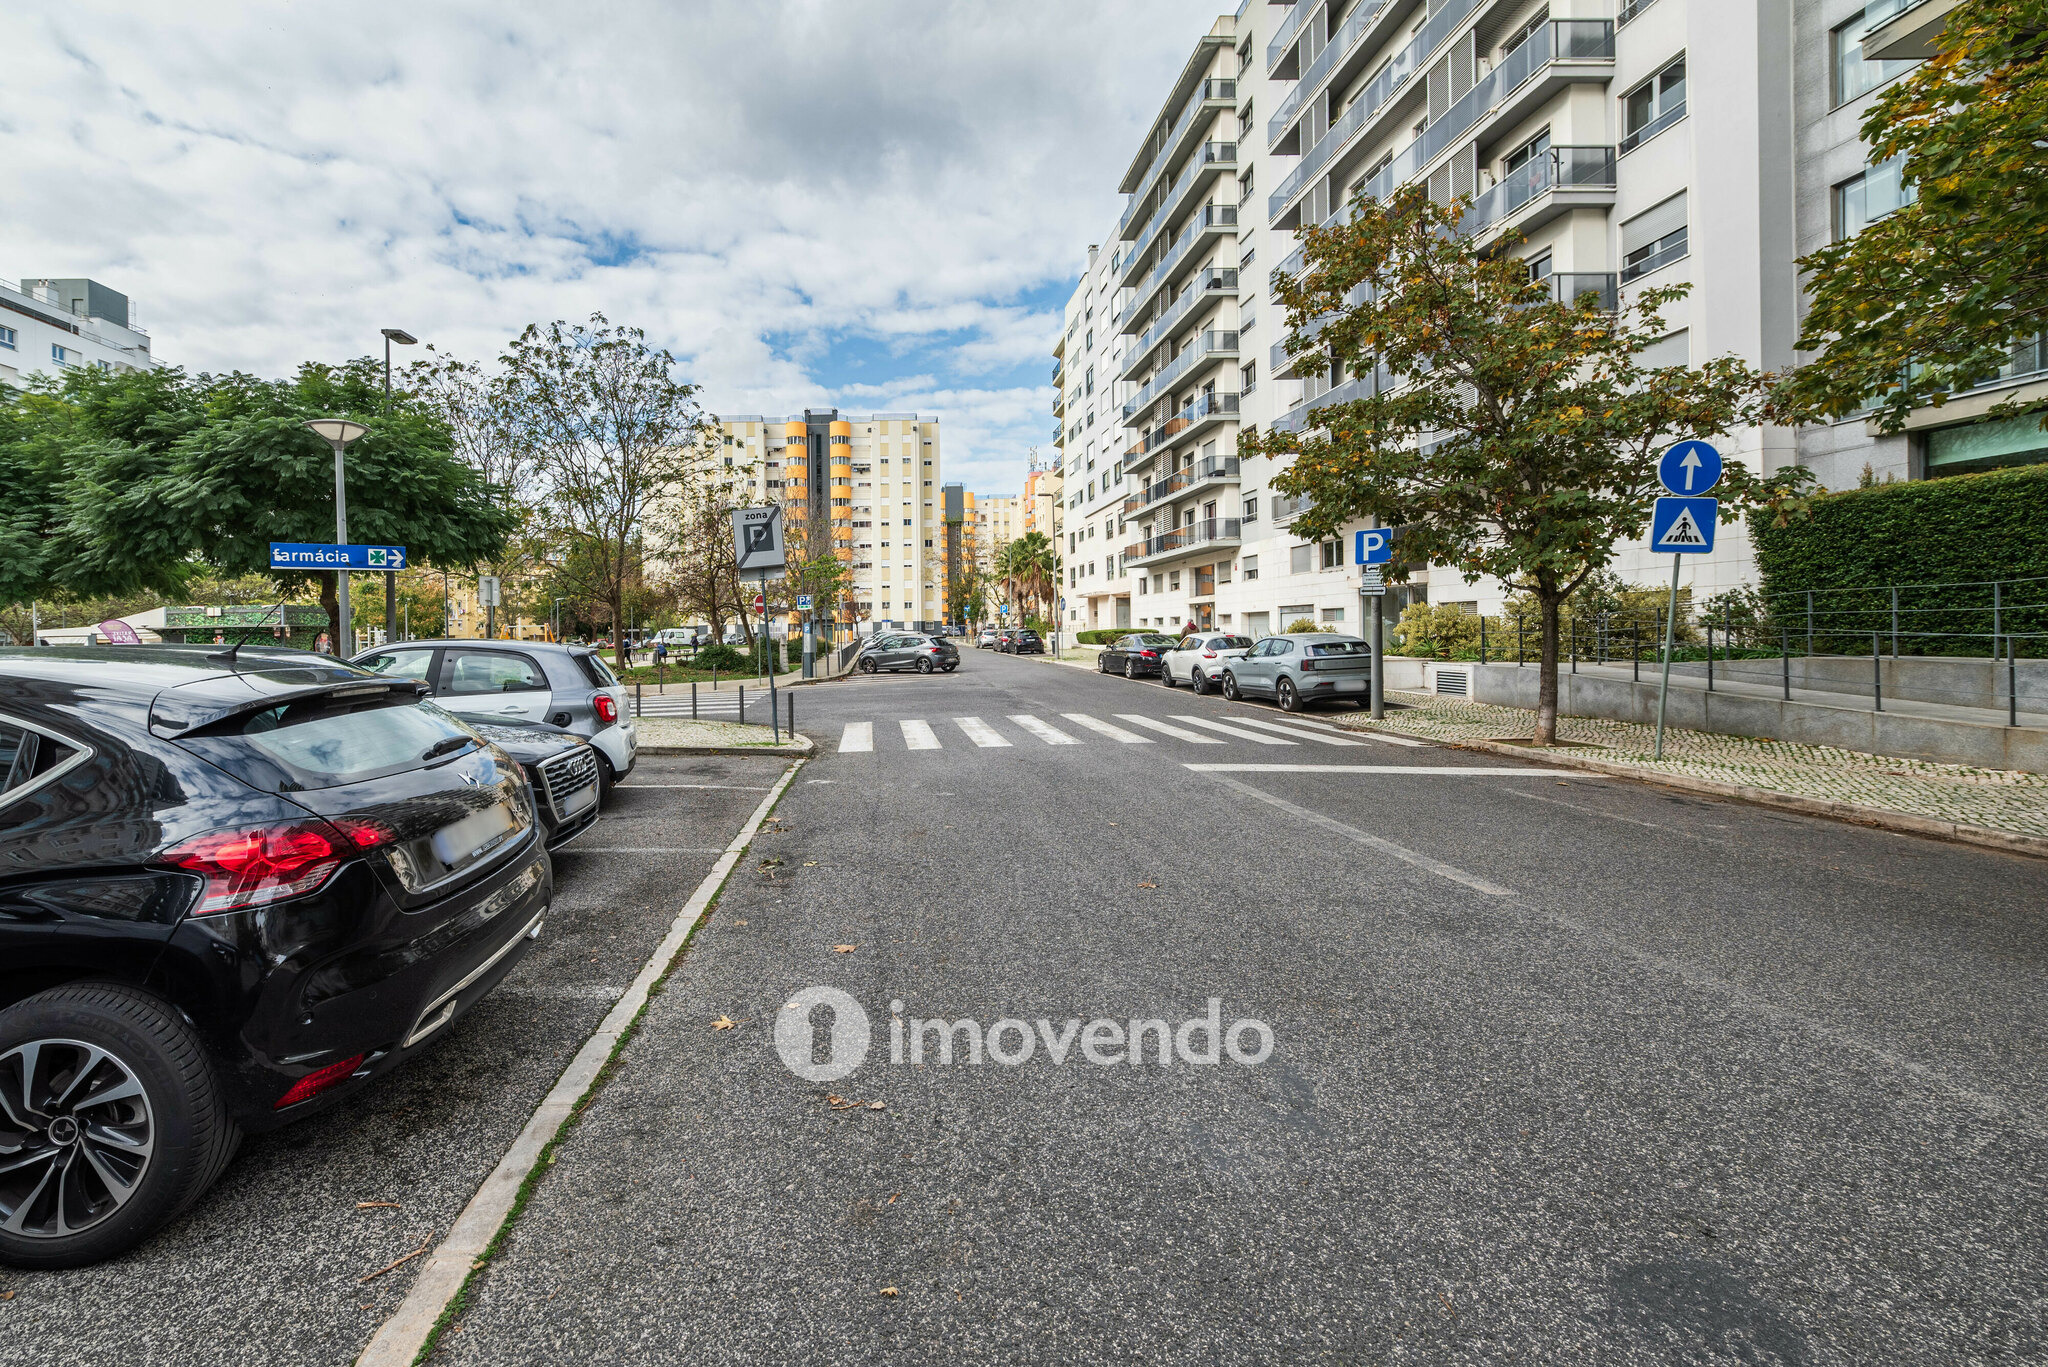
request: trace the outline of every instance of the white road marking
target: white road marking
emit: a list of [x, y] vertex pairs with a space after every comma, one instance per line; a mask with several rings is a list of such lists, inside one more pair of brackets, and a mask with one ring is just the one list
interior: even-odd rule
[[1156, 719], [1137, 714], [1117, 714], [1118, 718], [1185, 741], [1198, 744], [1223, 744], [1228, 743], [1218, 738], [1203, 735]]
[[[1373, 741], [1411, 748], [1425, 748], [1430, 744], [1426, 741], [1374, 731], [1363, 731], [1340, 728], [1326, 723], [1299, 716], [1289, 718], [1287, 724], [1293, 727], [1340, 735], [1350, 739]], [[1234, 713], [1227, 714], [1231, 720], [1254, 725], [1250, 719]]]
[[1284, 725], [1270, 721], [1233, 715], [1231, 719], [1234, 724], [1258, 728], [1278, 734], [1335, 746], [1360, 746], [1361, 742], [1316, 729]]
[[1361, 731], [1353, 733], [1365, 739], [1408, 748], [1426, 748], [1429, 743], [1421, 740], [1373, 731]]
[[723, 850], [674, 847], [604, 847], [574, 843], [554, 851], [554, 858], [559, 859], [565, 855], [606, 854], [655, 854], [692, 855], [721, 854]]
[[978, 748], [1009, 748], [1012, 744], [992, 727], [978, 717], [955, 717], [954, 722]]
[[760, 792], [772, 791], [770, 787], [741, 785], [715, 784], [661, 783], [630, 782], [617, 785], [619, 791], [628, 791], [644, 789], [677, 790], [718, 790]]
[[1370, 765], [1260, 764], [1190, 764], [1183, 766], [1197, 772], [1300, 773], [1351, 773], [1502, 777], [1509, 776], [1540, 776], [1558, 778], [1593, 778], [1606, 776], [1583, 771], [1536, 768]]
[[1063, 715], [1067, 719], [1098, 733], [1125, 744], [1146, 744], [1155, 743], [1148, 737], [1141, 736], [1085, 714], [1068, 713]]
[[929, 724], [921, 720], [905, 720], [898, 722], [908, 750], [935, 750], [943, 747]]
[[1287, 812], [1302, 820], [1487, 895], [1501, 897], [1517, 896], [1514, 891], [1421, 853], [1373, 835], [1214, 771], [1223, 768], [1241, 769], [1246, 766], [1217, 766], [1189, 765], [1188, 768], [1209, 773], [1212, 779], [1250, 797]]
[[1012, 715], [1008, 718], [1016, 725], [1050, 745], [1075, 745], [1080, 743], [1077, 739], [1061, 731], [1039, 718], [1028, 715]]
[[873, 724], [869, 722], [850, 722], [845, 725], [838, 748], [839, 753], [873, 752], [874, 748]]
[[1281, 739], [1258, 732], [1186, 714], [1174, 714], [1173, 720], [1185, 722], [1227, 735], [1267, 745], [1292, 746], [1296, 741]]

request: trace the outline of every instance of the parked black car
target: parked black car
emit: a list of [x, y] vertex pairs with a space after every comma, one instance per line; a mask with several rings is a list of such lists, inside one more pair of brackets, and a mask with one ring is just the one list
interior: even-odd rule
[[466, 723], [481, 737], [497, 745], [528, 772], [536, 814], [544, 829], [545, 844], [550, 851], [557, 850], [588, 830], [596, 822], [600, 803], [602, 758], [588, 740], [566, 729], [543, 723], [484, 723], [471, 720]]
[[507, 974], [543, 927], [554, 885], [524, 773], [506, 753], [421, 695], [417, 680], [382, 677], [306, 652], [128, 647], [0, 650], [0, 1261], [43, 1268], [82, 1265], [126, 1249], [198, 1199], [223, 1169], [244, 1131], [267, 1130], [322, 1108], [426, 1046]]
[[1026, 628], [1007, 631], [999, 639], [997, 647], [999, 653], [1022, 654], [1045, 654], [1045, 644], [1035, 631]]
[[1161, 673], [1166, 652], [1176, 649], [1180, 643], [1178, 638], [1161, 633], [1134, 633], [1117, 639], [1098, 654], [1098, 671], [1106, 673], [1121, 673], [1129, 679]]

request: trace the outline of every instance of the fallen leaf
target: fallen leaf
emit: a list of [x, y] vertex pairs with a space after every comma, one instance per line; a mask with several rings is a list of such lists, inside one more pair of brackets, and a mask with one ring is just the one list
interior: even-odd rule
[[356, 1209], [390, 1208], [395, 1209], [402, 1209], [401, 1203], [385, 1201], [360, 1201], [356, 1203]]
[[16, 1293], [12, 1290], [4, 1292], [0, 1292], [0, 1301], [11, 1301], [14, 1297]]
[[724, 1030], [734, 1028], [738, 1024], [722, 1014], [721, 1017], [714, 1021], [712, 1025], [715, 1030]]
[[885, 1204], [892, 1204], [897, 1200], [901, 1193], [899, 1192], [890, 1196]]
[[885, 1103], [878, 1101], [868, 1103], [868, 1109], [873, 1110], [881, 1110], [885, 1109]]
[[1110, 822], [1106, 824], [1112, 827], [1114, 827], [1120, 824], [1115, 822]]
[[1137, 886], [1142, 889], [1156, 889], [1157, 884], [1149, 882], [1140, 882]]
[[817, 865], [819, 861], [805, 861], [803, 866], [808, 867], [812, 867]]
[[383, 1267], [358, 1278], [358, 1285], [382, 1276], [427, 1251], [432, 1239], [431, 1229], [417, 1248]]
[[857, 946], [852, 944], [842, 944], [833, 946], [835, 952], [842, 953], [848, 953], [855, 952]]
[[897, 1287], [892, 1286], [881, 1288], [879, 1294], [885, 1297], [892, 1298], [898, 1297], [900, 1293]]
[[744, 919], [736, 919], [731, 923], [736, 926], [744, 926], [748, 925], [748, 921]]

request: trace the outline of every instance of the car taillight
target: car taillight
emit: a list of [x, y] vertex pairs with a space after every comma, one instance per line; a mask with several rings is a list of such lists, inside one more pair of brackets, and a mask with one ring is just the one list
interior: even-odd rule
[[313, 1071], [300, 1078], [274, 1105], [273, 1110], [281, 1110], [312, 1098], [346, 1081], [364, 1061], [365, 1054], [359, 1054]]
[[1211, 650], [1209, 651], [1204, 651], [1202, 657], [1206, 659], [1213, 659], [1217, 658], [1217, 652]]
[[617, 722], [619, 713], [616, 702], [609, 694], [601, 693], [594, 696], [594, 705], [597, 718], [606, 723]]
[[217, 832], [186, 841], [166, 853], [167, 862], [200, 875], [205, 879], [203, 893], [191, 914], [202, 915], [265, 905], [314, 891], [339, 867], [346, 855], [345, 847], [339, 849], [323, 827], [298, 824], [225, 832]]
[[1311, 658], [1305, 658], [1299, 662], [1298, 668], [1304, 672], [1310, 672], [1315, 670], [1317, 666], [1317, 662]]
[[1156, 658], [1157, 652], [1151, 649], [1145, 649], [1140, 652], [1142, 657], [1147, 658]]
[[335, 818], [331, 822], [359, 849], [373, 849], [394, 843], [396, 838], [392, 830], [380, 822], [350, 818]]

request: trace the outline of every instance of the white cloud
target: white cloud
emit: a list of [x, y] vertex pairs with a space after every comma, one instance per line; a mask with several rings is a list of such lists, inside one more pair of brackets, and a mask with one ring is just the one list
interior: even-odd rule
[[[20, 275], [91, 276], [131, 295], [161, 357], [191, 368], [283, 373], [301, 360], [372, 352], [381, 326], [402, 326], [454, 353], [490, 358], [527, 322], [603, 311], [675, 350], [714, 408], [781, 414], [820, 404], [936, 412], [946, 421], [946, 476], [992, 492], [1016, 489], [1026, 447], [1049, 444], [1051, 389], [1004, 382], [1019, 364], [1049, 369], [1058, 311], [1020, 306], [1020, 295], [1068, 282], [1122, 207], [1114, 185], [1176, 72], [1219, 8], [1183, 0], [798, 0], [602, 5], [456, 3], [123, 5], [87, 2], [0, 12], [0, 42], [10, 54], [9, 108], [0, 127], [0, 227]], [[851, 334], [887, 348], [946, 346], [915, 361], [936, 373], [830, 390], [819, 379], [833, 340]]]

